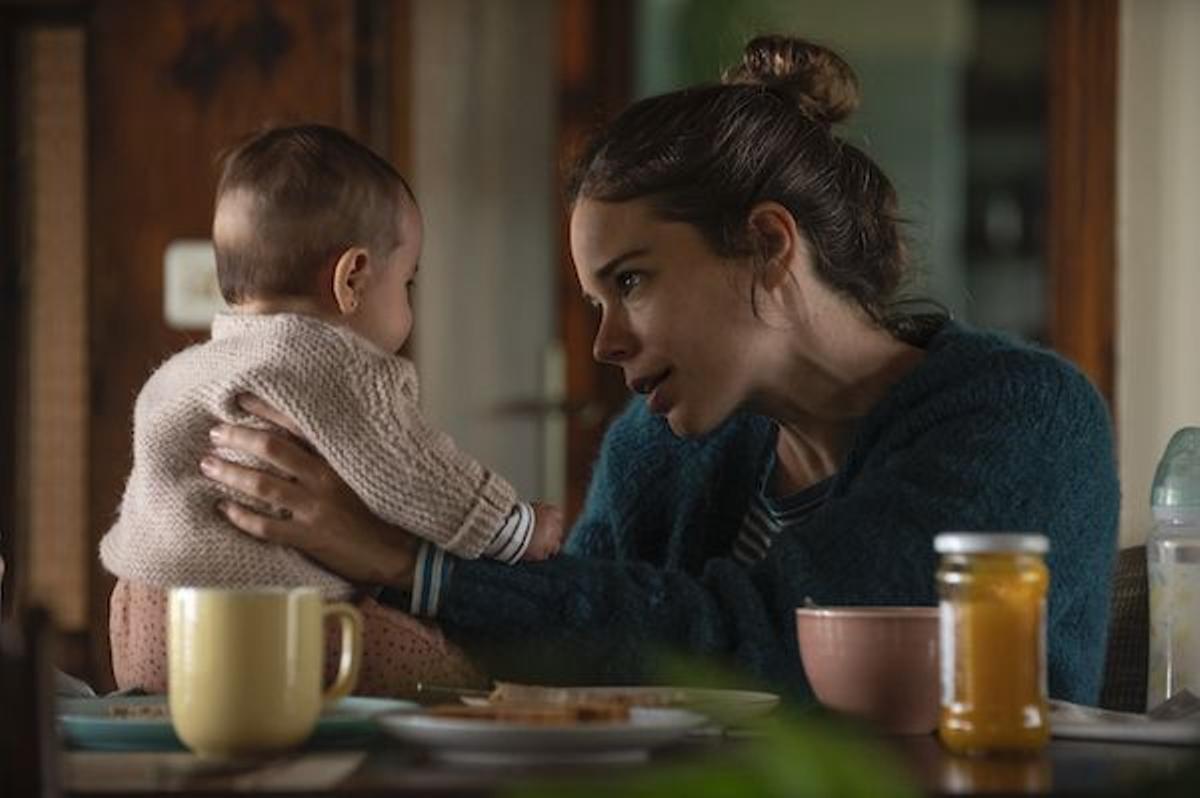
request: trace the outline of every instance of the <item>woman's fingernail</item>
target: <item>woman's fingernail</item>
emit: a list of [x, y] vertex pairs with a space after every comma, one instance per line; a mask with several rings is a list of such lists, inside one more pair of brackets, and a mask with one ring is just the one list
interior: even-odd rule
[[202, 458], [199, 464], [201, 471], [206, 474], [211, 474], [215, 472], [216, 468], [216, 464], [213, 458], [205, 456], [207, 457]]
[[226, 429], [224, 425], [219, 425], [210, 429], [209, 433], [210, 437], [213, 441], [220, 442], [224, 441], [226, 436]]

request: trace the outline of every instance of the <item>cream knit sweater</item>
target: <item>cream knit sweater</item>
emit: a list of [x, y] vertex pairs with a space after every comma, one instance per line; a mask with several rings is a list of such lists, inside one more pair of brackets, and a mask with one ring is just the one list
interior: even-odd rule
[[251, 392], [296, 421], [307, 440], [377, 516], [467, 559], [480, 556], [513, 508], [516, 493], [507, 482], [461, 451], [447, 435], [430, 427], [418, 411], [416, 373], [410, 361], [384, 352], [350, 331], [312, 318], [293, 314], [247, 315], [221, 314], [213, 322], [211, 341], [180, 351], [155, 371], [138, 396], [134, 416], [134, 460], [116, 522], [99, 545], [103, 564], [117, 576], [159, 586], [319, 586], [330, 598], [350, 595], [350, 584], [291, 549], [258, 541], [233, 529], [215, 508], [217, 500], [232, 493], [201, 476], [198, 463], [212, 448], [208, 432], [218, 422], [264, 426], [237, 406], [236, 396]]

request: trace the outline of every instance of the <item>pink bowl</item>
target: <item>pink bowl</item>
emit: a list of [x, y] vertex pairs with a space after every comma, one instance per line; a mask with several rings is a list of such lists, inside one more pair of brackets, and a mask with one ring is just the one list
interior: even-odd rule
[[886, 732], [905, 734], [931, 733], [938, 725], [939, 703], [938, 608], [934, 607], [829, 607], [796, 609], [796, 618], [799, 648], [804, 671], [819, 702], [828, 707], [866, 720]]

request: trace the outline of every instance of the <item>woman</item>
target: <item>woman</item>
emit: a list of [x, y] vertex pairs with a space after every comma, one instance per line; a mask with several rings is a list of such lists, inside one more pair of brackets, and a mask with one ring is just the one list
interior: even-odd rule
[[[1052, 579], [1048, 618], [1050, 694], [1074, 701], [1095, 702], [1100, 686], [1118, 499], [1109, 422], [1103, 402], [1080, 372], [1051, 354], [938, 317], [905, 314], [895, 299], [906, 270], [894, 191], [879, 167], [831, 128], [857, 107], [854, 73], [835, 53], [803, 41], [768, 36], [752, 42], [722, 85], [700, 86], [640, 101], [625, 111], [589, 146], [571, 183], [571, 248], [581, 288], [601, 314], [593, 354], [622, 369], [635, 398], [606, 434], [584, 510], [560, 559], [516, 567], [438, 559], [369, 516], [323, 463], [283, 436], [240, 428], [218, 428], [218, 443], [261, 457], [292, 478], [287, 480], [223, 461], [209, 462], [210, 477], [292, 512], [285, 522], [230, 504], [223, 509], [232, 523], [252, 535], [293, 545], [355, 581], [388, 585], [383, 598], [407, 606], [409, 592], [435, 592], [430, 615], [502, 677], [547, 677], [543, 656], [557, 655], [553, 679], [619, 683], [645, 678], [654, 653], [666, 649], [727, 659], [779, 690], [807, 694], [794, 636], [793, 609], [810, 599], [820, 604], [934, 604], [934, 535], [943, 530], [1038, 530], [1050, 536]], [[260, 415], [288, 424], [259, 403]]]

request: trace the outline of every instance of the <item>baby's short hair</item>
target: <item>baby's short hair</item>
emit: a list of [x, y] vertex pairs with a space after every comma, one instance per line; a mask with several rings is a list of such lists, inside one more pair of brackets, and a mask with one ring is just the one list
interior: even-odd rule
[[402, 202], [413, 198], [404, 179], [387, 161], [342, 131], [327, 125], [309, 125], [270, 128], [253, 134], [223, 154], [216, 194], [213, 230], [219, 285], [226, 301], [233, 304], [251, 299], [311, 295], [320, 269], [346, 249], [360, 245], [385, 254], [401, 242], [397, 215]]

